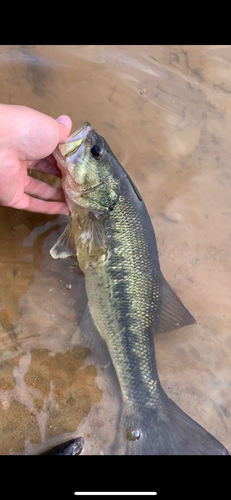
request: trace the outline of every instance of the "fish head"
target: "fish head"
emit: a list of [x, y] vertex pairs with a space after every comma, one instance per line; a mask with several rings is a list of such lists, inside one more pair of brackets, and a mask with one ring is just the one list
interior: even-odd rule
[[101, 212], [111, 210], [117, 199], [120, 181], [120, 177], [116, 173], [115, 164], [117, 161], [103, 137], [97, 134], [88, 122], [85, 122], [80, 129], [76, 131], [63, 143], [59, 144], [53, 154], [62, 173], [62, 181], [67, 203], [72, 212], [77, 205], [92, 211]]

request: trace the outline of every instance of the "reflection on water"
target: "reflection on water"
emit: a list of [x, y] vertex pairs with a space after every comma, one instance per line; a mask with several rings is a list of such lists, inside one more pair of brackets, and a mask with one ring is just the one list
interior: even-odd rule
[[[55, 117], [66, 113], [72, 118], [74, 131], [86, 120], [105, 138], [120, 161], [132, 176], [144, 199], [155, 229], [161, 266], [164, 276], [199, 323], [155, 337], [156, 358], [161, 382], [168, 395], [188, 414], [209, 431], [231, 451], [231, 402], [230, 397], [231, 375], [231, 302], [230, 279], [231, 264], [230, 249], [231, 239], [230, 168], [231, 146], [231, 47], [201, 46], [5, 46], [0, 48], [1, 81], [0, 86], [0, 102], [27, 105]], [[121, 397], [110, 365], [106, 362], [98, 362], [80, 332], [80, 321], [87, 302], [83, 277], [72, 261], [54, 261], [49, 254], [49, 250], [63, 230], [66, 218], [36, 214], [0, 207], [0, 422], [0, 454], [39, 453], [63, 441], [82, 435], [85, 440], [84, 454], [108, 454], [115, 435]]]

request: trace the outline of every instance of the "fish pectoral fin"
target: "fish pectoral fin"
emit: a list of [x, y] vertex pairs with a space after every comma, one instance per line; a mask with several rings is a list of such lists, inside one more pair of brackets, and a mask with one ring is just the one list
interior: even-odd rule
[[102, 226], [100, 222], [97, 218], [93, 213], [89, 213], [88, 216], [81, 220], [80, 224], [82, 228], [81, 238], [81, 242], [87, 247], [90, 254], [96, 251], [102, 251], [106, 250], [107, 246], [107, 240], [106, 235]]
[[69, 223], [55, 244], [50, 250], [50, 252], [51, 256], [55, 259], [59, 258], [63, 258], [63, 259], [71, 256], [75, 256], [76, 258], [76, 251], [74, 239], [71, 227], [71, 223]]
[[158, 332], [166, 332], [174, 330], [190, 324], [195, 324], [196, 320], [186, 308], [181, 301], [173, 291], [165, 279], [162, 274], [162, 283], [161, 304], [160, 309], [158, 326], [156, 330]]

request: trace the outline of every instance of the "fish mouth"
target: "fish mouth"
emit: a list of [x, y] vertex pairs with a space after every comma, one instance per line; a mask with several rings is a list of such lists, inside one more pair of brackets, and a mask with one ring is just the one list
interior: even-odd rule
[[53, 154], [57, 161], [57, 163], [63, 175], [63, 184], [69, 197], [71, 198], [70, 194], [73, 189], [74, 188], [79, 197], [79, 195], [87, 193], [96, 189], [103, 183], [103, 181], [89, 189], [84, 191], [81, 185], [77, 183], [73, 175], [72, 167], [80, 164], [83, 160], [85, 153], [85, 142], [88, 135], [91, 130], [93, 130], [89, 122], [85, 122], [79, 129], [74, 132], [68, 137], [64, 143], [60, 143], [57, 147]]
[[67, 187], [71, 183], [72, 187], [75, 187], [77, 192], [81, 193], [81, 187], [75, 180], [73, 176], [71, 167], [81, 162], [85, 153], [85, 140], [92, 128], [89, 122], [85, 122], [83, 125], [69, 136], [64, 143], [60, 143], [57, 147], [53, 154], [57, 161], [59, 167], [63, 174], [63, 179]]
[[[62, 156], [66, 158], [72, 157], [72, 159], [72, 160], [78, 157], [80, 153], [84, 149], [80, 147], [85, 145], [84, 144], [86, 138], [88, 134], [92, 129], [91, 125], [87, 122], [85, 122], [81, 127], [70, 135], [64, 143], [59, 144], [58, 148]], [[73, 158], [74, 155], [75, 158]]]

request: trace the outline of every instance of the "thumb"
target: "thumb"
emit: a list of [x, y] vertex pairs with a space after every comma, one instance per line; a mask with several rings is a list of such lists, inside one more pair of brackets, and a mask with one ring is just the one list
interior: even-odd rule
[[61, 143], [65, 141], [69, 136], [71, 131], [72, 126], [72, 122], [70, 118], [66, 115], [61, 115], [55, 120], [58, 122], [59, 128], [59, 141], [57, 142]]

